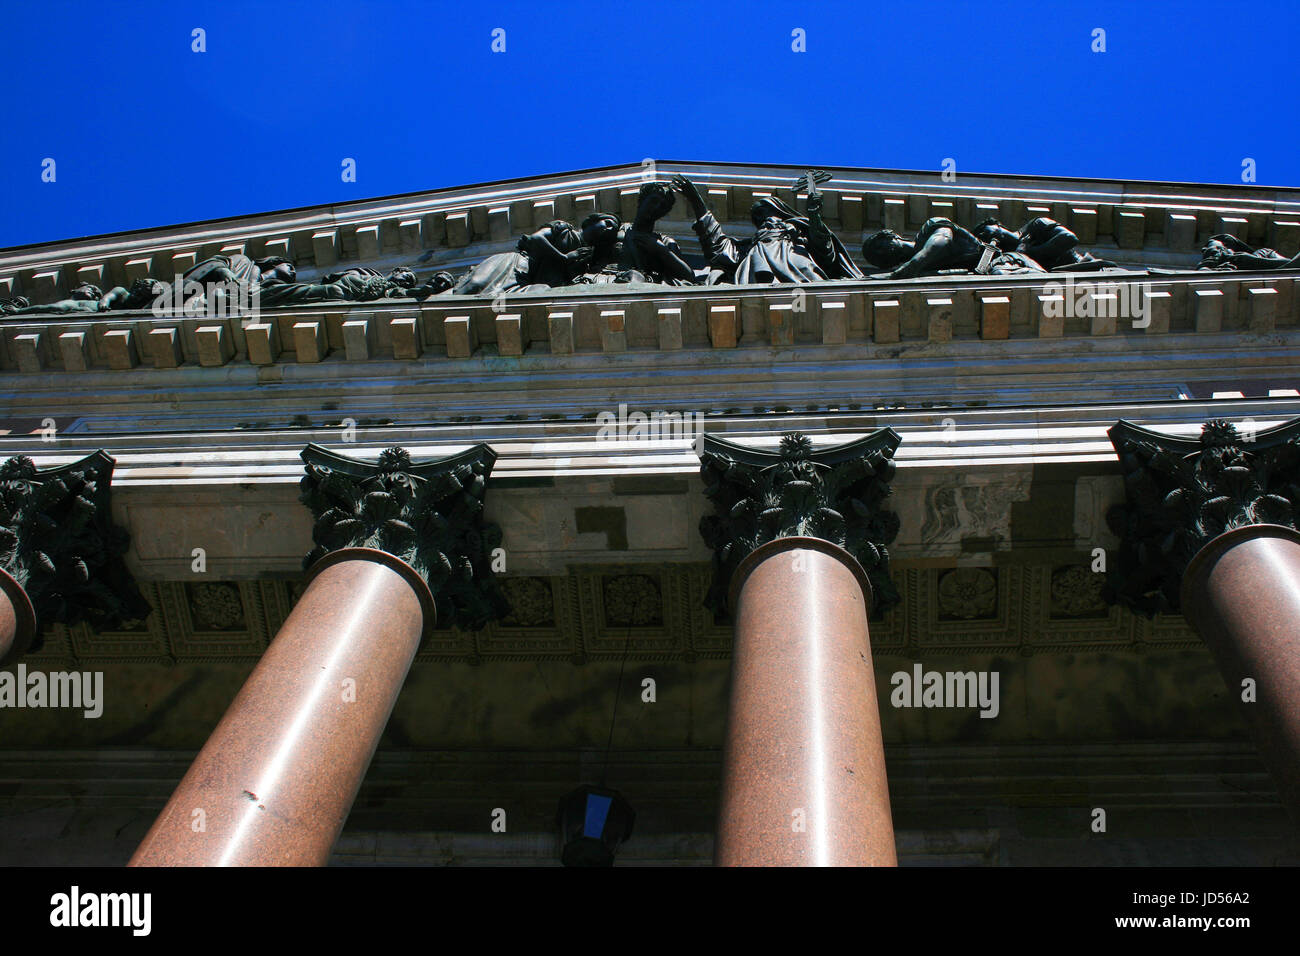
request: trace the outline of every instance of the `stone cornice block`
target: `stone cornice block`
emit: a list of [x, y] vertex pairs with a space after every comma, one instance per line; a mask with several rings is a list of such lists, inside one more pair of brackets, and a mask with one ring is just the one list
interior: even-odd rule
[[906, 201], [900, 197], [885, 197], [882, 201], [883, 228], [892, 230], [901, 233], [906, 230]]
[[1196, 251], [1197, 220], [1195, 215], [1183, 213], [1179, 213], [1169, 210], [1166, 214], [1165, 236], [1167, 245], [1172, 251], [1192, 252]]
[[785, 347], [794, 345], [795, 335], [795, 318], [793, 310], [793, 304], [789, 302], [776, 302], [768, 301], [769, 342], [774, 347]]
[[557, 218], [556, 204], [553, 198], [539, 200], [532, 202], [531, 223], [534, 231], [543, 227], [549, 222]]
[[1192, 290], [1194, 304], [1193, 311], [1195, 330], [1199, 333], [1219, 332], [1222, 327], [1224, 307], [1224, 294], [1222, 288], [1197, 288]]
[[709, 307], [708, 320], [708, 332], [710, 343], [713, 348], [735, 348], [738, 343], [738, 310], [736, 305], [713, 305]]
[[470, 316], [462, 315], [458, 316], [446, 316], [443, 321], [447, 357], [455, 359], [465, 359], [471, 356], [477, 344], [476, 338]]
[[509, 239], [512, 233], [510, 210], [509, 205], [490, 207], [488, 211], [488, 234], [490, 239], [497, 241], [503, 241]]
[[338, 229], [328, 229], [313, 232], [311, 239], [315, 264], [320, 268], [327, 268], [335, 265], [339, 262]]
[[851, 234], [862, 232], [865, 224], [863, 195], [854, 193], [841, 193], [840, 200], [840, 214], [842, 229], [846, 232], [850, 233], [852, 238], [857, 238]]
[[125, 278], [128, 284], [134, 282], [135, 280], [148, 277], [151, 273], [153, 265], [153, 256], [143, 256], [126, 260], [123, 267]]
[[234, 355], [234, 346], [230, 332], [225, 324], [199, 326], [194, 332], [198, 349], [199, 364], [204, 367], [221, 367], [228, 363]]
[[672, 308], [662, 308], [658, 310], [657, 315], [658, 347], [662, 350], [674, 350], [683, 348], [682, 308], [677, 307]]
[[165, 281], [170, 281], [176, 276], [182, 275], [196, 265], [198, 261], [198, 251], [192, 249], [177, 252], [170, 256], [170, 267], [172, 275], [165, 277]]
[[150, 357], [155, 368], [177, 368], [183, 363], [183, 357], [180, 329], [175, 327], [150, 329], [147, 340]]
[[980, 338], [986, 340], [1004, 340], [1009, 338], [1011, 297], [1004, 295], [980, 295], [979, 330]]
[[578, 194], [574, 198], [574, 207], [575, 225], [580, 225], [585, 218], [597, 212], [597, 197], [595, 193]]
[[730, 189], [726, 187], [709, 187], [706, 194], [706, 204], [720, 223], [729, 221], [731, 217]]
[[1300, 253], [1300, 221], [1293, 219], [1271, 219], [1269, 230], [1269, 246], [1282, 255], [1290, 257]]
[[1061, 294], [1037, 294], [1036, 322], [1038, 338], [1059, 338], [1063, 336], [1064, 328], [1065, 296]]
[[[488, 207], [484, 205], [475, 205], [470, 207], [470, 221], [471, 237], [475, 242], [488, 237]], [[560, 203], [557, 196], [556, 210], [557, 218], [566, 219], [561, 213]]]
[[117, 370], [127, 370], [136, 367], [139, 361], [134, 331], [130, 329], [110, 329], [105, 332], [102, 338], [102, 344], [110, 369]]
[[1173, 300], [1172, 293], [1166, 290], [1152, 290], [1145, 294], [1146, 305], [1148, 313], [1149, 323], [1145, 330], [1147, 334], [1163, 334], [1169, 332], [1172, 314]]
[[257, 258], [271, 257], [275, 256], [292, 259], [291, 250], [291, 238], [285, 236], [267, 237], [263, 244], [263, 254]]
[[371, 358], [374, 350], [374, 323], [370, 316], [354, 316], [342, 322], [342, 328], [345, 356], [348, 361], [365, 361]]
[[422, 355], [423, 345], [421, 340], [418, 314], [394, 316], [390, 322], [390, 335], [395, 360], [416, 360]]
[[846, 302], [823, 299], [818, 299], [818, 309], [822, 332], [822, 345], [841, 345], [846, 344], [849, 320], [849, 310]]
[[1276, 328], [1277, 305], [1279, 297], [1277, 288], [1267, 287], [1253, 287], [1245, 290], [1248, 302], [1248, 328], [1253, 333], [1272, 333]]
[[327, 342], [322, 322], [318, 320], [293, 323], [293, 336], [297, 360], [300, 363], [318, 363], [323, 359], [327, 351]]
[[87, 370], [91, 364], [87, 335], [82, 331], [68, 331], [59, 335], [58, 343], [63, 363], [64, 369], [68, 371], [82, 372]]
[[466, 246], [470, 243], [472, 235], [469, 214], [465, 212], [449, 213], [446, 218], [446, 225], [447, 245], [453, 248], [461, 248]]
[[255, 323], [245, 326], [244, 335], [248, 359], [251, 364], [262, 366], [273, 365], [277, 360], [281, 350], [277, 323]]
[[941, 343], [951, 341], [953, 332], [953, 299], [945, 297], [927, 298], [927, 340], [934, 343]]
[[1215, 217], [1215, 233], [1220, 234], [1229, 234], [1244, 241], [1248, 238], [1248, 221], [1245, 216], [1231, 212], [1218, 212]]
[[29, 332], [15, 335], [11, 341], [10, 346], [11, 355], [16, 363], [20, 372], [27, 373], [39, 372], [43, 369], [44, 363], [41, 352], [42, 334], [37, 332]]
[[381, 246], [380, 241], [379, 228], [377, 224], [369, 224], [356, 227], [355, 233], [358, 258], [362, 261], [368, 261], [379, 258]]
[[[314, 549], [303, 560], [307, 569], [333, 551], [358, 548], [376, 549], [399, 559], [427, 584], [436, 606], [437, 626], [476, 630], [508, 613], [509, 605], [500, 591], [490, 565], [502, 540], [500, 528], [483, 520], [484, 495], [496, 455], [487, 445], [479, 444], [459, 455], [416, 464], [403, 448], [390, 448], [381, 453], [376, 463], [347, 458], [313, 443], [300, 453], [305, 464], [300, 499], [312, 513]], [[426, 634], [435, 625], [426, 615]]]
[[1090, 323], [1089, 330], [1092, 336], [1112, 335], [1116, 334], [1119, 305], [1119, 296], [1115, 291], [1105, 290], [1090, 290], [1085, 293], [1089, 301], [1087, 306]]
[[574, 329], [574, 313], [569, 311], [554, 311], [547, 313], [547, 327], [549, 346], [552, 354], [572, 354], [575, 348]]
[[103, 288], [105, 281], [105, 267], [103, 263], [95, 263], [75, 266], [74, 284], [90, 283]]
[[1144, 241], [1146, 220], [1144, 210], [1127, 208], [1117, 210], [1115, 224], [1115, 239], [1118, 247], [1124, 249], [1139, 249], [1143, 247]]
[[30, 279], [31, 292], [30, 296], [34, 301], [57, 298], [60, 290], [60, 273], [58, 269], [53, 269], [35, 272]]
[[522, 356], [526, 344], [523, 339], [522, 318], [521, 314], [499, 314], [495, 316], [494, 323], [498, 353], [503, 356]]
[[1080, 244], [1086, 246], [1094, 244], [1097, 238], [1098, 230], [1098, 212], [1096, 208], [1083, 206], [1071, 206], [1069, 228], [1078, 236]]
[[874, 299], [872, 303], [872, 340], [878, 344], [889, 344], [901, 342], [901, 301], [897, 299]]
[[606, 310], [600, 312], [600, 324], [602, 344], [602, 350], [606, 352], [619, 352], [626, 351], [628, 346], [628, 339], [625, 324], [625, 310]]
[[400, 220], [398, 224], [399, 243], [403, 252], [413, 253], [422, 251], [424, 245], [423, 238], [422, 221], [419, 217]]

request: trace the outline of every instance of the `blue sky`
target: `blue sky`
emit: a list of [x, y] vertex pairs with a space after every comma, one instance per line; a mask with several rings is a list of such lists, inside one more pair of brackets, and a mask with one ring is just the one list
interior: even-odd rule
[[[1300, 4], [1040, 2], [708, 2], [453, 2], [18, 2], [7, 3], [3, 85], [9, 107], [0, 170], [7, 185], [0, 247], [656, 158], [934, 169], [951, 156], [962, 171], [1239, 183], [1243, 158], [1253, 158], [1259, 185], [1300, 185], [1295, 65]], [[191, 30], [205, 29], [207, 52], [192, 52]], [[1092, 30], [1106, 30], [1106, 53], [1091, 52]], [[343, 158], [356, 159], [356, 182], [341, 181]], [[505, 53], [490, 50], [495, 28], [505, 29]], [[55, 182], [41, 182], [44, 159], [55, 159]], [[806, 53], [791, 50], [794, 29], [805, 31]]]

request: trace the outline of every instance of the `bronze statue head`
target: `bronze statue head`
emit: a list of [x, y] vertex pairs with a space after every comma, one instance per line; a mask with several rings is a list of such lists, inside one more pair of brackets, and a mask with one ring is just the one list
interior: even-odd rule
[[904, 239], [892, 230], [884, 229], [873, 234], [864, 241], [862, 251], [864, 259], [870, 264], [881, 267], [893, 268], [907, 261], [914, 253], [913, 244]]
[[617, 240], [620, 226], [619, 218], [611, 214], [598, 212], [589, 215], [582, 221], [581, 230], [583, 244], [591, 246], [607, 246]]
[[387, 277], [390, 282], [399, 287], [407, 289], [414, 288], [417, 284], [417, 280], [414, 272], [405, 267], [397, 267], [392, 270]]
[[638, 217], [643, 213], [654, 219], [661, 218], [669, 213], [672, 209], [676, 199], [676, 193], [671, 185], [662, 182], [652, 181], [643, 184], [639, 190], [638, 205]]
[[1019, 244], [1020, 238], [1018, 234], [1003, 227], [996, 218], [986, 218], [977, 225], [973, 231], [974, 235], [982, 242], [994, 244], [1004, 251], [1010, 252], [1015, 250]]

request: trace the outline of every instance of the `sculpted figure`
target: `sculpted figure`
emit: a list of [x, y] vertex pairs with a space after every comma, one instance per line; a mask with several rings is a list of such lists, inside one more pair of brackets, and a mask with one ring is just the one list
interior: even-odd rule
[[387, 297], [408, 297], [417, 280], [409, 269], [399, 268], [385, 276], [372, 269], [357, 267], [322, 277], [321, 281], [312, 283], [284, 282], [263, 282], [260, 287], [260, 300], [263, 307], [334, 301], [372, 301]]
[[255, 260], [241, 254], [214, 256], [197, 263], [183, 274], [183, 279], [207, 286], [220, 283], [240, 285], [252, 287], [271, 282], [292, 283], [296, 277], [295, 268], [289, 259], [281, 257], [271, 257]]
[[1046, 217], [1037, 217], [1029, 222], [1017, 232], [1007, 229], [995, 218], [984, 219], [976, 228], [974, 234], [981, 241], [995, 245], [1004, 252], [1022, 253], [1046, 269], [1053, 271], [1091, 271], [1106, 268], [1119, 268], [1114, 262], [1096, 258], [1090, 254], [1077, 249], [1078, 239], [1074, 233], [1056, 221]]
[[880, 277], [896, 279], [943, 274], [947, 271], [989, 273], [999, 250], [980, 241], [974, 234], [946, 218], [931, 218], [924, 223], [913, 241], [909, 241], [891, 230], [879, 230], [864, 241], [863, 256], [870, 265], [891, 270]]
[[821, 218], [821, 196], [812, 184], [815, 174], [809, 174], [810, 193], [806, 218], [777, 197], [758, 199], [751, 208], [751, 219], [757, 230], [752, 238], [738, 241], [727, 236], [705, 204], [696, 186], [683, 176], [674, 176], [672, 182], [685, 198], [695, 217], [694, 227], [710, 270], [709, 283], [732, 282], [741, 284], [802, 283], [831, 279], [858, 278], [862, 275], [838, 239], [827, 228]]
[[640, 188], [636, 218], [632, 223], [622, 223], [610, 213], [592, 213], [582, 223], [583, 246], [574, 255], [585, 270], [574, 282], [616, 282], [637, 281], [675, 285], [691, 285], [698, 281], [694, 269], [682, 258], [676, 240], [654, 230], [656, 222], [670, 211], [677, 197], [671, 186], [660, 182], [647, 182]]
[[1300, 268], [1300, 254], [1289, 259], [1269, 248], [1253, 249], [1243, 241], [1230, 234], [1217, 234], [1210, 237], [1202, 250], [1202, 258], [1197, 268], [1203, 270], [1243, 270]]
[[134, 281], [129, 289], [119, 286], [104, 294], [94, 284], [84, 283], [72, 290], [71, 298], [51, 303], [32, 306], [25, 297], [20, 296], [0, 301], [0, 313], [5, 315], [94, 313], [115, 310], [135, 310], [149, 308], [157, 297], [165, 291], [165, 285], [157, 280], [143, 277]]
[[583, 268], [577, 257], [569, 258], [583, 243], [578, 232], [569, 222], [554, 220], [532, 234], [521, 236], [516, 251], [489, 256], [464, 275], [450, 291], [457, 295], [495, 295], [505, 292], [521, 292], [566, 285]]

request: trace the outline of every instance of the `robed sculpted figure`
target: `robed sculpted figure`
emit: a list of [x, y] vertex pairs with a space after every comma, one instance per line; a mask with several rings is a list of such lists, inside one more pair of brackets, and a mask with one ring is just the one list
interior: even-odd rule
[[796, 182], [796, 187], [805, 186], [809, 190], [807, 213], [804, 217], [778, 197], [763, 197], [753, 203], [749, 214], [757, 232], [749, 239], [737, 240], [728, 236], [707, 207], [697, 187], [683, 175], [674, 176], [672, 182], [684, 198], [695, 217], [694, 227], [710, 270], [708, 282], [744, 284], [802, 283], [835, 279], [861, 278], [862, 274], [839, 240], [826, 226], [821, 217], [822, 197], [816, 186], [830, 178], [827, 174], [812, 172]]

